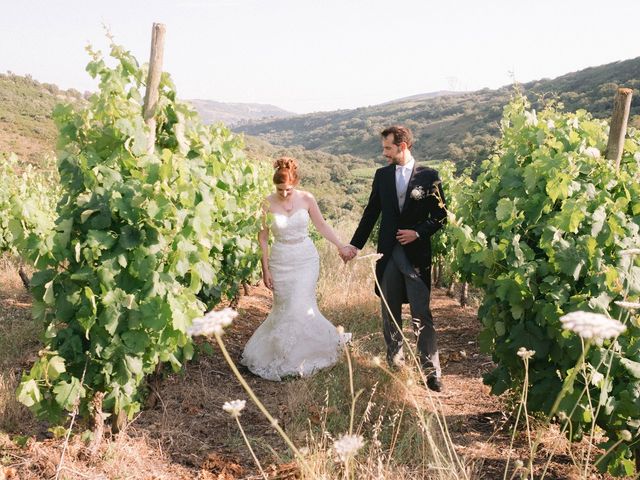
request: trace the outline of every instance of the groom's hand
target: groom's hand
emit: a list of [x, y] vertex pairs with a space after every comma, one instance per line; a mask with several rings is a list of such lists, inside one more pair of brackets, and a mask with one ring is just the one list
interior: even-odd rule
[[414, 241], [418, 238], [418, 234], [415, 230], [403, 229], [399, 229], [396, 234], [396, 238], [401, 245], [405, 245], [410, 243]]
[[344, 263], [346, 263], [351, 260], [356, 256], [358, 251], [357, 248], [351, 245], [345, 245], [339, 252], [340, 256]]

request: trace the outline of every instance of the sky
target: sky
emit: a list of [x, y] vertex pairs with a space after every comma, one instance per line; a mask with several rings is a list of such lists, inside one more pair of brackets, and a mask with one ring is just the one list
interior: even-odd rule
[[107, 53], [109, 48], [102, 25], [107, 25], [116, 42], [131, 50], [140, 62], [148, 62], [152, 23], [159, 22], [166, 24], [164, 70], [171, 74], [181, 98], [270, 104], [298, 113], [364, 107], [415, 94], [444, 90], [474, 90], [558, 76], [588, 67], [640, 56], [640, 44], [633, 19], [640, 19], [640, 0], [625, 0], [617, 3], [589, 0], [447, 0], [314, 0], [0, 0], [0, 73], [29, 74], [37, 80], [83, 91], [96, 89], [96, 82], [83, 70], [90, 59], [84, 50], [87, 43]]

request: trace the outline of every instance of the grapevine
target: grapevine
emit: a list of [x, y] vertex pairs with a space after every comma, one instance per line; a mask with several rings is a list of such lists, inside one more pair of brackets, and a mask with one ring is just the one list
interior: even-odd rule
[[45, 347], [29, 373], [23, 376], [17, 398], [39, 415], [59, 423], [77, 404], [82, 415], [90, 415], [89, 404], [96, 392], [105, 392], [103, 407], [106, 412], [125, 412], [130, 417], [140, 409], [144, 376], [154, 371], [159, 363], [168, 362], [176, 370], [193, 355], [193, 346], [186, 330], [194, 319], [226, 297], [233, 296], [241, 283], [254, 277], [259, 258], [257, 240], [261, 214], [260, 204], [268, 184], [264, 166], [250, 162], [242, 152], [242, 141], [222, 126], [205, 127], [190, 106], [177, 100], [172, 79], [163, 72], [158, 103], [155, 149], [147, 154], [148, 131], [142, 115], [142, 92], [146, 71], [126, 49], [112, 44], [110, 55], [116, 64], [110, 68], [99, 52], [88, 49], [92, 59], [86, 70], [99, 81], [99, 89], [84, 106], [58, 105], [53, 113], [58, 130], [58, 168], [62, 189], [49, 254], [38, 257], [32, 282], [34, 317], [45, 324]]
[[[498, 366], [484, 378], [496, 394], [523, 387], [524, 367], [516, 352], [522, 347], [536, 352], [529, 364], [529, 410], [548, 412], [583, 351], [580, 337], [562, 329], [559, 317], [568, 312], [583, 310], [603, 313], [625, 321], [628, 330], [616, 340], [590, 347], [584, 367], [594, 381], [577, 378], [560, 404], [560, 409], [568, 418], [570, 435], [577, 440], [596, 423], [609, 437], [603, 448], [614, 447], [600, 466], [615, 474], [627, 474], [633, 470], [633, 450], [640, 437], [640, 330], [637, 318], [613, 303], [620, 300], [638, 301], [640, 293], [640, 265], [638, 257], [622, 254], [626, 250], [640, 246], [640, 133], [631, 129], [626, 141], [620, 172], [604, 156], [608, 133], [608, 123], [593, 119], [585, 110], [570, 114], [550, 105], [541, 112], [529, 109], [526, 99], [518, 95], [505, 109], [498, 153], [483, 164], [483, 171], [471, 187], [460, 191], [458, 216], [451, 231], [455, 238], [457, 264], [463, 275], [484, 290], [484, 299], [478, 313], [483, 325], [480, 341], [483, 350], [491, 353]], [[587, 401], [594, 398], [600, 407], [596, 409]], [[586, 387], [590, 396], [581, 394]]]

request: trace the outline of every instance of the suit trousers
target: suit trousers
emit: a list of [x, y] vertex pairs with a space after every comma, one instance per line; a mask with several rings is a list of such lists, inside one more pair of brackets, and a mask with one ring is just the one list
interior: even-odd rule
[[434, 325], [430, 307], [430, 296], [431, 284], [427, 285], [421, 278], [408, 259], [401, 244], [397, 244], [392, 253], [392, 257], [387, 263], [381, 283], [382, 292], [388, 303], [389, 310], [382, 299], [382, 309], [383, 331], [387, 349], [387, 360], [392, 361], [401, 351], [403, 342], [400, 330], [402, 326], [401, 312], [403, 303], [408, 299], [413, 322], [414, 331], [417, 335], [417, 346], [418, 356], [425, 373], [441, 377], [441, 372]]

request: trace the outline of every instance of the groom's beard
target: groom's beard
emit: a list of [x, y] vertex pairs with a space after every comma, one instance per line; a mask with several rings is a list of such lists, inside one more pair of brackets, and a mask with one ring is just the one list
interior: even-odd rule
[[407, 158], [401, 153], [400, 153], [396, 156], [390, 157], [386, 157], [388, 161], [390, 164], [402, 166], [403, 165], [407, 162]]

